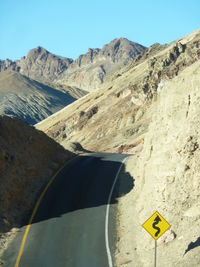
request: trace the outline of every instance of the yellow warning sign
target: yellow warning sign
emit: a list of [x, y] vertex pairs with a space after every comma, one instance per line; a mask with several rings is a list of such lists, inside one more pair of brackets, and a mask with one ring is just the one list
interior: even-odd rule
[[161, 236], [170, 228], [170, 224], [156, 211], [154, 214], [143, 223], [142, 227], [156, 240]]

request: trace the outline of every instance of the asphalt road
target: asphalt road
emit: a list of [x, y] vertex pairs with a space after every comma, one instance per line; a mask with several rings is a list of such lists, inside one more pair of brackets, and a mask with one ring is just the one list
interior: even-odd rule
[[[69, 267], [109, 267], [114, 266], [113, 261], [113, 253], [115, 246], [115, 213], [117, 197], [119, 197], [118, 182], [116, 178], [121, 170], [122, 172], [125, 165], [121, 162], [125, 159], [126, 155], [114, 154], [92, 154], [77, 158], [65, 167], [58, 175], [46, 193], [40, 205], [29, 231], [21, 258], [19, 262], [19, 267], [60, 267], [64, 266]], [[14, 267], [24, 235], [26, 227], [24, 225], [2, 258], [5, 262], [4, 266]], [[120, 192], [124, 194], [127, 192]]]

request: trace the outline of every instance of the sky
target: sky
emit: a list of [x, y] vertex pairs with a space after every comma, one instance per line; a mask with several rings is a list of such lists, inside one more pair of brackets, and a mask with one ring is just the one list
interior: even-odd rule
[[30, 49], [40, 46], [55, 54], [75, 59], [81, 54], [87, 53], [88, 48], [100, 48], [115, 38], [123, 37], [146, 46], [149, 46], [156, 42], [163, 43], [168, 43], [199, 28], [200, 28], [200, 0], [98, 0], [0, 0], [0, 59], [4, 59], [8, 58], [14, 60], [26, 55]]

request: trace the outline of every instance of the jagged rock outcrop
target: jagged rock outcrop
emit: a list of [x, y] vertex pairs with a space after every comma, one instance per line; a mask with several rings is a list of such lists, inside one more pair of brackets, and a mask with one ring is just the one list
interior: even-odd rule
[[20, 61], [14, 61], [7, 59], [5, 60], [0, 60], [0, 72], [2, 71], [11, 70], [16, 71], [20, 71], [19, 62]]

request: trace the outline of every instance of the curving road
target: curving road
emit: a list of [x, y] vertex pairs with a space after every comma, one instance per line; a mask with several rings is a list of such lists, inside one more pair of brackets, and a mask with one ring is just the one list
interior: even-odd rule
[[102, 154], [90, 154], [85, 156], [81, 156], [75, 159], [60, 172], [46, 193], [41, 203], [28, 233], [23, 252], [18, 264], [16, 266], [16, 260], [19, 254], [19, 250], [23, 239], [26, 227], [22, 227], [19, 233], [3, 256], [5, 263], [3, 266], [38, 267], [110, 267], [114, 266], [112, 257], [115, 245], [115, 218], [116, 198], [119, 197], [117, 177], [124, 168], [123, 162], [127, 155], [115, 154]]

